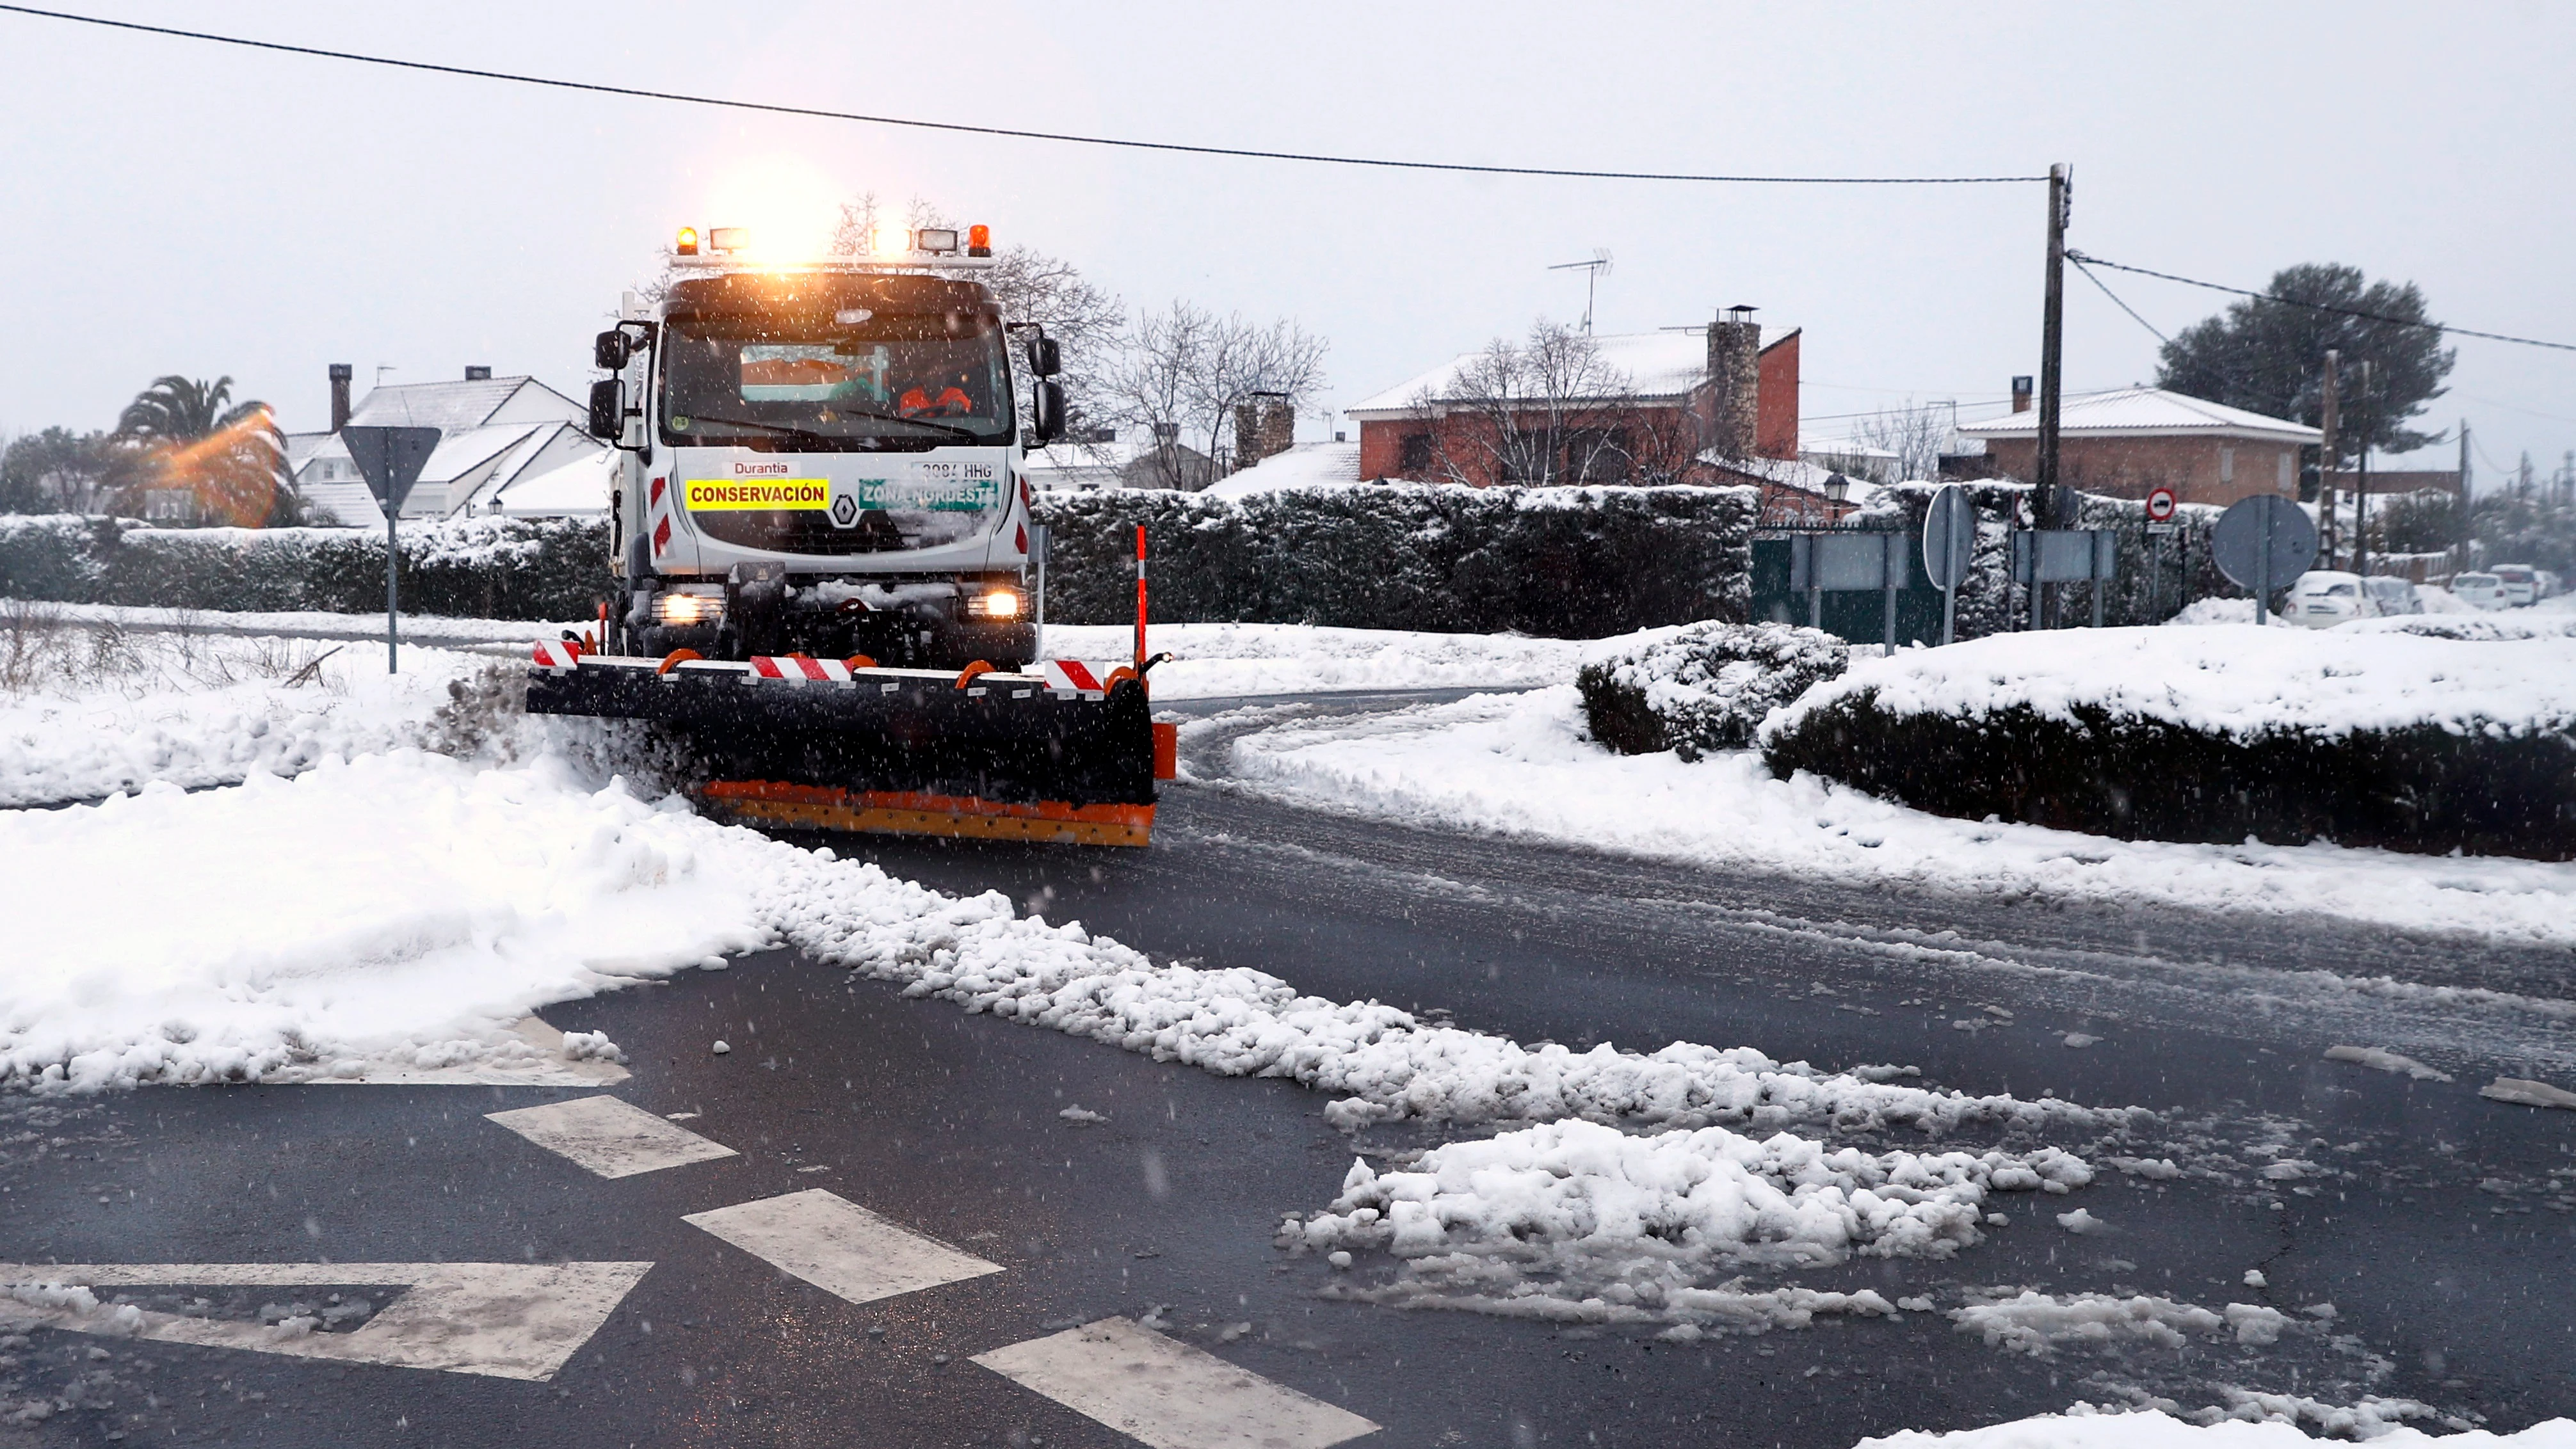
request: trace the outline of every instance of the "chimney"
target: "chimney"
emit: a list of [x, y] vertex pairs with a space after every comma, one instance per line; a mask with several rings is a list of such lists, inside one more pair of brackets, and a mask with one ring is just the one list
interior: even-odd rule
[[351, 363], [328, 364], [330, 391], [330, 432], [337, 434], [348, 422], [351, 412], [351, 389], [354, 369]]
[[1288, 398], [1282, 394], [1262, 392], [1249, 395], [1235, 410], [1235, 461], [1238, 468], [1248, 468], [1268, 457], [1289, 450], [1294, 440], [1294, 412]]
[[2011, 380], [2012, 410], [2016, 414], [2029, 411], [2032, 405], [2033, 389], [2033, 378], [2028, 375], [2016, 375]]
[[1709, 324], [1707, 336], [1708, 371], [1713, 386], [1714, 410], [1711, 445], [1723, 458], [1748, 458], [1755, 455], [1759, 420], [1760, 328], [1751, 315], [1758, 309], [1740, 303], [1727, 309], [1724, 317]]
[[464, 381], [489, 381], [492, 377], [492, 368], [488, 365], [467, 365], [464, 369]]

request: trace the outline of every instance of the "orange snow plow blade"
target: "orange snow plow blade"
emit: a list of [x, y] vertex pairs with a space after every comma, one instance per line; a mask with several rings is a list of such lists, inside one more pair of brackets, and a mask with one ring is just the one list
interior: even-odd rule
[[898, 791], [858, 791], [766, 781], [715, 781], [702, 788], [702, 799], [713, 809], [740, 821], [786, 828], [938, 836], [1104, 846], [1149, 846], [1155, 810], [1154, 804], [1013, 803], [969, 797]]

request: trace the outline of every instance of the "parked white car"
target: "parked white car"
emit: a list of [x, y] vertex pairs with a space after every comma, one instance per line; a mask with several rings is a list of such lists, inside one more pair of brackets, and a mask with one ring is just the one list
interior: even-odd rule
[[2357, 619], [2376, 618], [2382, 613], [2376, 596], [2361, 576], [2345, 571], [2310, 571], [2293, 583], [2284, 608], [2288, 621], [2312, 628], [2326, 628]]
[[2460, 601], [2480, 610], [2498, 610], [2510, 607], [2503, 581], [2494, 573], [2476, 572], [2456, 575], [2451, 582], [2451, 593]]
[[2505, 564], [2491, 566], [2488, 571], [2499, 580], [2506, 605], [2512, 607], [2528, 606], [2537, 602], [2541, 596], [2538, 571], [2529, 565]]
[[2565, 584], [2560, 575], [2544, 569], [2536, 571], [2537, 588], [2538, 599], [2544, 600], [2562, 595], [2565, 591]]
[[2407, 579], [2387, 576], [2372, 576], [2364, 581], [2365, 592], [2374, 600], [2380, 616], [2387, 617], [2422, 614], [2427, 611], [2416, 585]]

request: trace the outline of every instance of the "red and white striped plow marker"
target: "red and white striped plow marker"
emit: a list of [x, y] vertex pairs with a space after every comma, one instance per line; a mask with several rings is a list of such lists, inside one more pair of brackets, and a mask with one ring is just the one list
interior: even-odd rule
[[1058, 694], [1079, 694], [1102, 695], [1106, 690], [1104, 676], [1117, 666], [1097, 670], [1079, 661], [1065, 660], [1043, 661], [1042, 671], [1047, 687]]
[[816, 659], [799, 654], [787, 656], [756, 656], [751, 661], [751, 676], [758, 681], [775, 681], [793, 684], [826, 683], [846, 686], [852, 683], [851, 671], [845, 662], [835, 659]]
[[532, 660], [538, 665], [557, 672], [570, 670], [576, 667], [582, 651], [577, 643], [566, 641], [540, 641], [534, 645]]

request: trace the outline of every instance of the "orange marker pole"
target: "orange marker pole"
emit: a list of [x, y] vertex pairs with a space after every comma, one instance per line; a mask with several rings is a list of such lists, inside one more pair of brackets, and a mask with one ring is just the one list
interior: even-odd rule
[[1146, 665], [1147, 595], [1146, 561], [1147, 553], [1145, 526], [1139, 525], [1136, 529], [1136, 614], [1134, 648], [1134, 666], [1141, 676]]

